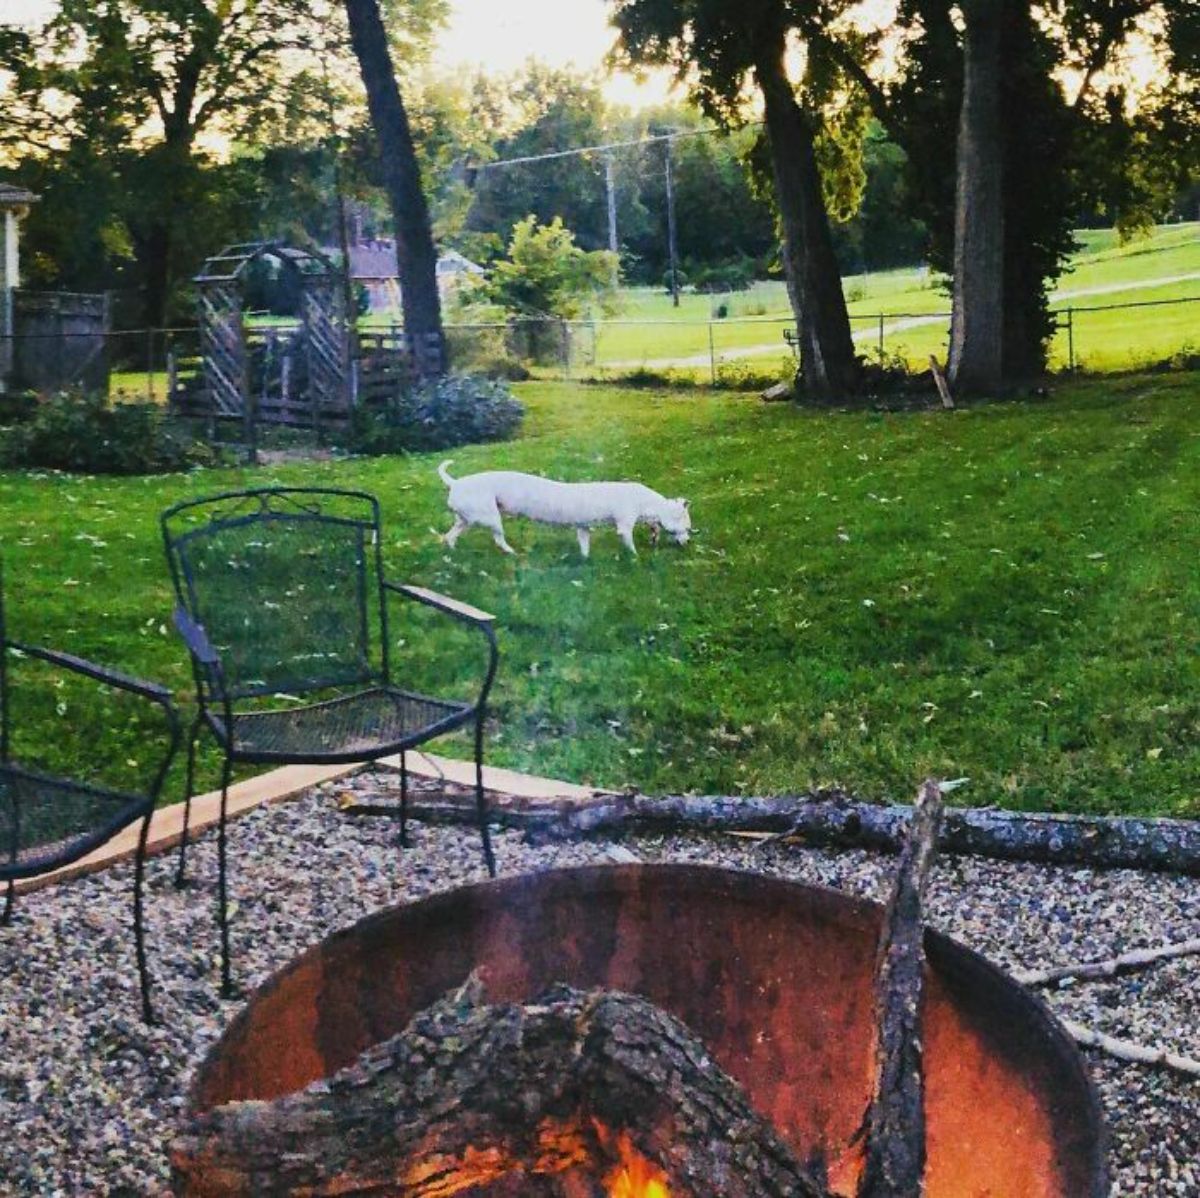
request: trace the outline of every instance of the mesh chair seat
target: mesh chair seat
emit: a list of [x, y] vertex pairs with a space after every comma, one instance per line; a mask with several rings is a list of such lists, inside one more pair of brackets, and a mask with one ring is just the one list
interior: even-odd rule
[[252, 761], [346, 762], [381, 756], [422, 742], [464, 724], [474, 716], [475, 708], [469, 703], [431, 698], [390, 687], [377, 687], [329, 700], [291, 708], [233, 713], [233, 739], [228, 738], [223, 713], [209, 709], [207, 715], [217, 736], [237, 759]]
[[83, 857], [153, 807], [153, 799], [48, 775], [7, 764], [0, 766], [0, 879], [31, 877], [68, 864]]

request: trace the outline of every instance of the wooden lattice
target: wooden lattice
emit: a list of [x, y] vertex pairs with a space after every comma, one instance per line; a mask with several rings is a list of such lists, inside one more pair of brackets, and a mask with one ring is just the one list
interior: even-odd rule
[[246, 387], [246, 350], [242, 319], [242, 301], [240, 289], [236, 283], [214, 283], [202, 287], [200, 298], [201, 317], [200, 328], [205, 380], [212, 410], [219, 415], [240, 415], [244, 412]]
[[273, 257], [298, 274], [301, 282], [301, 326], [295, 342], [306, 358], [309, 394], [302, 399], [315, 423], [324, 418], [343, 416], [349, 408], [347, 317], [335, 266], [323, 256], [270, 242], [230, 246], [207, 261], [196, 281], [199, 293], [200, 336], [209, 411], [213, 416], [244, 417], [251, 420], [291, 419], [286, 405], [264, 406], [251, 417], [246, 414], [251, 392], [249, 378], [250, 366], [242, 302], [242, 279], [249, 266], [263, 256]]
[[346, 321], [341, 289], [333, 277], [306, 276], [302, 299], [303, 342], [307, 357], [310, 400], [315, 410], [345, 411], [349, 405], [348, 386]]

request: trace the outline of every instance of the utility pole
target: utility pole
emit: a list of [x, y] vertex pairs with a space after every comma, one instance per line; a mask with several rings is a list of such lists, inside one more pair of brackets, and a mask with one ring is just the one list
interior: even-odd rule
[[[612, 153], [607, 153], [605, 157], [605, 177], [607, 204], [608, 228], [608, 244], [610, 252], [615, 256], [619, 253], [618, 242], [617, 215], [614, 176], [614, 161]], [[614, 287], [619, 285], [619, 261], [614, 258], [613, 279]]]
[[668, 246], [673, 307], [679, 307], [680, 301], [678, 277], [676, 230], [676, 220], [673, 183], [671, 141], [667, 140], [664, 146], [665, 180], [668, 223]]

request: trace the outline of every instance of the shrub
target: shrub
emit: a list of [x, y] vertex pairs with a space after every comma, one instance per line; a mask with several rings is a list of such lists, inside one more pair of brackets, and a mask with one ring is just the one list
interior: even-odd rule
[[214, 452], [157, 406], [146, 404], [112, 404], [104, 397], [65, 392], [39, 404], [30, 418], [8, 432], [0, 444], [0, 464], [11, 466], [36, 466], [81, 473], [129, 475], [163, 473], [214, 463]]
[[32, 392], [13, 392], [11, 393], [0, 393], [0, 426], [4, 426], [21, 423], [29, 419], [34, 413], [37, 407], [37, 398]]
[[349, 447], [356, 452], [373, 455], [440, 449], [471, 443], [505, 440], [516, 434], [524, 415], [524, 409], [503, 383], [466, 375], [452, 375], [420, 384], [403, 392], [383, 410], [360, 408], [351, 421]]

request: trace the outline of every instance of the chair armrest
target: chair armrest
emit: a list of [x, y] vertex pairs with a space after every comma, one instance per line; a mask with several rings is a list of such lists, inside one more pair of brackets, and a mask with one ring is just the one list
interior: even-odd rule
[[466, 603], [440, 594], [426, 588], [404, 584], [384, 583], [388, 589], [459, 618], [478, 624], [489, 624], [494, 622], [496, 616]]
[[176, 607], [173, 616], [173, 621], [192, 656], [203, 665], [212, 666], [219, 664], [219, 656], [209, 640], [203, 627], [192, 618], [183, 607]]
[[31, 646], [9, 641], [9, 647], [30, 657], [41, 660], [102, 683], [143, 696], [165, 706], [171, 706], [171, 692], [157, 683], [137, 678], [67, 653], [38, 646]]

